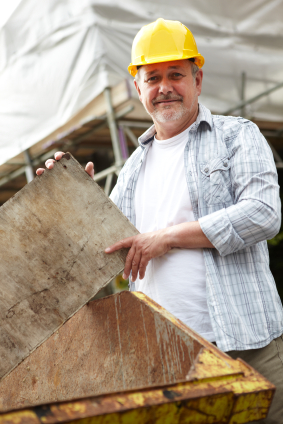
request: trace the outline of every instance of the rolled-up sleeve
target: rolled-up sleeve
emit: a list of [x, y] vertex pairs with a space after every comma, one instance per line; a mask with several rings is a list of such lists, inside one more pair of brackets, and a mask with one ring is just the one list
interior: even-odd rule
[[255, 124], [248, 121], [242, 124], [238, 135], [230, 146], [230, 173], [234, 205], [219, 210], [200, 218], [199, 222], [203, 232], [219, 252], [222, 257], [264, 240], [272, 238], [278, 233], [281, 223], [281, 204], [279, 194], [278, 178], [271, 149]]

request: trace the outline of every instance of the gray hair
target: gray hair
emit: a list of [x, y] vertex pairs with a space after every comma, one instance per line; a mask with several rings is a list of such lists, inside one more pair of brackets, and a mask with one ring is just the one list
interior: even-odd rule
[[[192, 64], [191, 69], [192, 75], [194, 79], [196, 78], [196, 74], [197, 74], [200, 68], [191, 60], [189, 58], [189, 60], [191, 63]], [[139, 66], [135, 78], [134, 78], [137, 83], [138, 85], [139, 83], [140, 78], [139, 75], [139, 71], [141, 67], [142, 66]]]
[[196, 74], [197, 74], [200, 68], [194, 63], [192, 61], [192, 68], [191, 66], [192, 75], [194, 79], [196, 78]]

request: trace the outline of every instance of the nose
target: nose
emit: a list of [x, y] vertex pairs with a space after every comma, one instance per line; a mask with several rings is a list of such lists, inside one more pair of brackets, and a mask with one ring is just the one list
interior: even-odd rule
[[168, 78], [164, 76], [161, 80], [159, 86], [159, 94], [163, 94], [166, 95], [173, 92], [173, 88], [171, 83], [169, 79]]

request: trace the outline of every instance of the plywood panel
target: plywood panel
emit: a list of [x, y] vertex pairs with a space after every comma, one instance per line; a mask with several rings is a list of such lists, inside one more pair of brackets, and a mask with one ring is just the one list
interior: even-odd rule
[[32, 181], [0, 208], [0, 242], [2, 247], [0, 262], [0, 378], [6, 375], [38, 346], [49, 337], [69, 318], [87, 302], [116, 275], [123, 270], [126, 251], [120, 251], [110, 255], [103, 253], [106, 247], [122, 238], [139, 233], [136, 229], [116, 207], [70, 154], [66, 154], [54, 167]]

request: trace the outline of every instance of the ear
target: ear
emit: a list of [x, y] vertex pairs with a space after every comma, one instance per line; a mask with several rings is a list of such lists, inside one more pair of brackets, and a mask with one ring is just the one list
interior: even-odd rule
[[197, 73], [195, 77], [195, 80], [196, 88], [198, 96], [201, 94], [202, 86], [203, 75], [203, 71], [201, 68]]
[[134, 80], [134, 84], [137, 91], [138, 93], [139, 99], [142, 103], [142, 97], [140, 88], [136, 80]]

